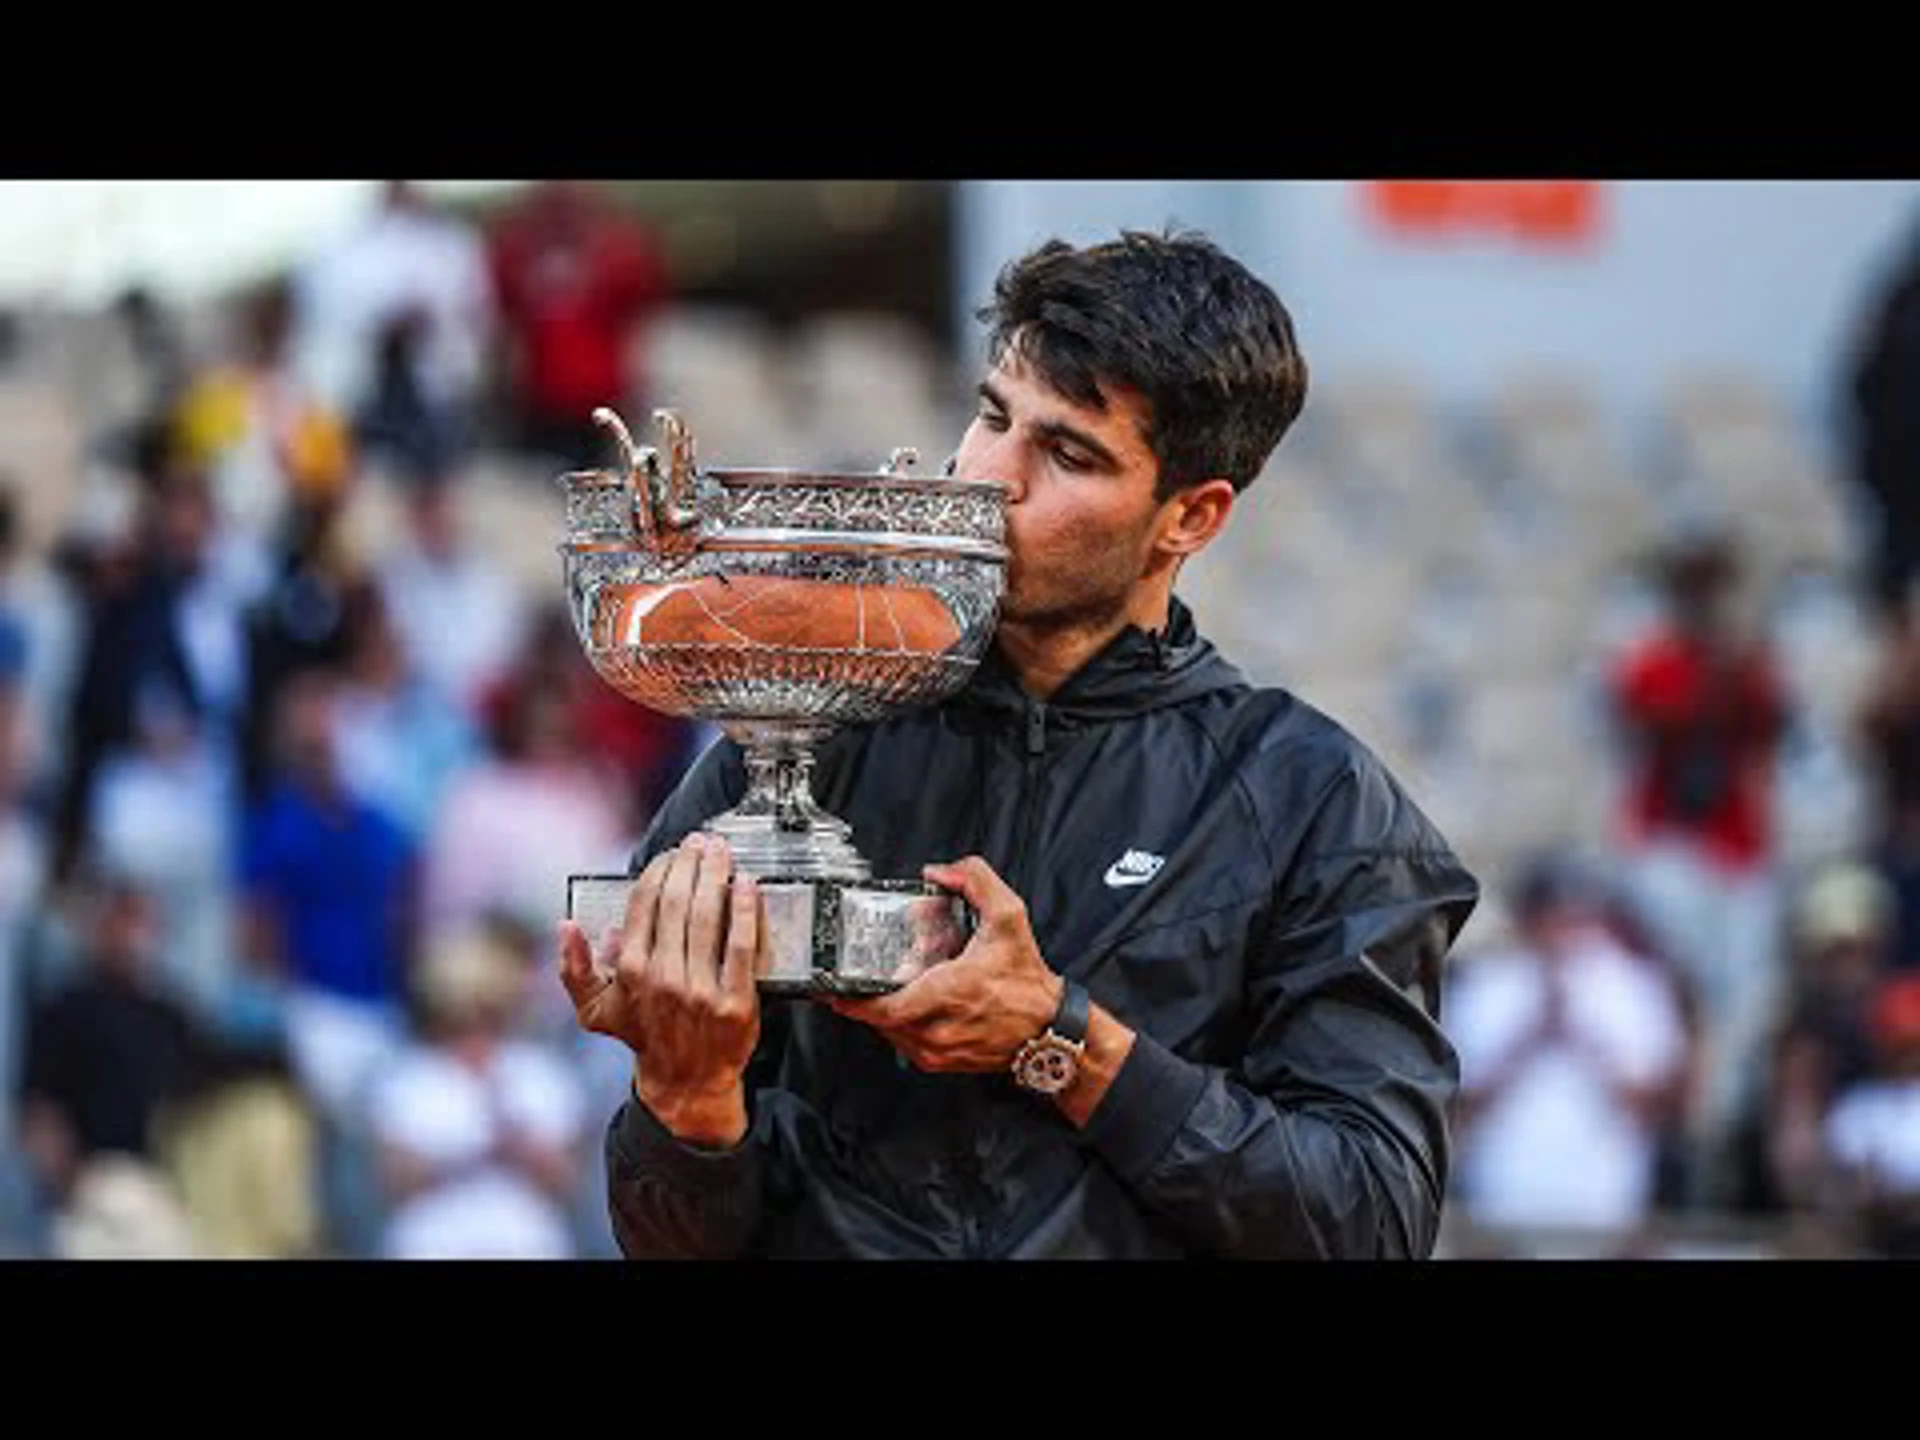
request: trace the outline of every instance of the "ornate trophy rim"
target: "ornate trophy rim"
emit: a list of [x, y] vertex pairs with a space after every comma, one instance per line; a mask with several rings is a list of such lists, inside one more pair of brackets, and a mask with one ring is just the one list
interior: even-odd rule
[[807, 486], [852, 487], [982, 496], [1004, 489], [1001, 482], [946, 475], [914, 475], [884, 468], [868, 471], [820, 470], [797, 467], [740, 466], [702, 467], [697, 474], [730, 487], [761, 486]]
[[[1001, 482], [948, 475], [913, 475], [883, 468], [861, 471], [744, 465], [713, 467], [702, 465], [694, 474], [698, 479], [711, 480], [735, 489], [748, 486], [853, 487], [983, 496], [1005, 489]], [[615, 488], [631, 486], [632, 480], [607, 467], [588, 467], [565, 471], [550, 482], [564, 490], [587, 482]]]
[[[570, 533], [561, 553], [578, 554], [604, 550], [608, 544], [633, 547], [675, 570], [702, 552], [856, 553], [877, 556], [934, 555], [1005, 566], [1011, 555], [999, 526], [989, 535], [787, 521], [777, 510], [781, 493], [862, 492], [904, 502], [916, 497], [967, 504], [1004, 498], [1005, 485], [995, 480], [906, 473], [919, 456], [912, 447], [899, 447], [875, 470], [761, 465], [700, 466], [695, 459], [692, 435], [675, 411], [658, 409], [654, 416], [667, 436], [664, 447], [639, 447], [615, 411], [601, 406], [593, 418], [609, 432], [620, 450], [621, 466], [573, 469], [554, 481], [570, 497], [631, 495], [631, 525], [618, 502], [590, 529]], [[743, 520], [758, 498], [774, 506], [777, 513]]]

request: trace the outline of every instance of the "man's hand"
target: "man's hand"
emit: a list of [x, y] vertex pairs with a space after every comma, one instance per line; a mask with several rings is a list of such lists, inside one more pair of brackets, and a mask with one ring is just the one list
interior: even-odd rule
[[970, 856], [951, 865], [929, 865], [921, 872], [928, 881], [958, 891], [980, 916], [980, 924], [964, 949], [954, 959], [929, 967], [892, 994], [868, 998], [835, 997], [827, 1001], [836, 1012], [874, 1027], [917, 1068], [938, 1073], [1007, 1071], [1020, 1047], [1050, 1024], [1058, 1009], [1065, 985], [1040, 956], [1023, 900], [979, 857]]
[[750, 876], [731, 877], [731, 855], [723, 841], [696, 833], [675, 849], [655, 856], [632, 887], [623, 928], [597, 955], [576, 923], [562, 921], [559, 969], [582, 1028], [623, 1040], [636, 1054], [636, 1092], [641, 1103], [676, 1137], [694, 1144], [725, 1146], [737, 1144], [747, 1131], [743, 1076], [760, 1035], [757, 980], [770, 962], [764, 902]]

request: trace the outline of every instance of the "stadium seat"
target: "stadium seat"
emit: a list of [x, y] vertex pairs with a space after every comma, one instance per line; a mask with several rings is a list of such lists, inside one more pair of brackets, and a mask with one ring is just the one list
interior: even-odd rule
[[[753, 313], [713, 304], [677, 306], [652, 322], [637, 344], [636, 364], [648, 380], [648, 407], [678, 410], [694, 435], [699, 463], [704, 466], [800, 464], [796, 401], [784, 379], [778, 339], [767, 321]], [[642, 444], [651, 442], [651, 426], [645, 415], [625, 416]]]
[[1605, 773], [1614, 765], [1609, 746], [1595, 734], [1592, 723], [1571, 683], [1542, 679], [1533, 681], [1483, 682], [1464, 688], [1461, 709], [1463, 749], [1499, 786], [1508, 772], [1536, 770], [1559, 775], [1570, 798], [1578, 789], [1586, 772]]
[[782, 360], [792, 380], [796, 417], [809, 451], [817, 463], [863, 467], [882, 463], [896, 447], [912, 447], [920, 452], [920, 468], [933, 474], [958, 442], [963, 411], [958, 410], [946, 362], [931, 338], [902, 318], [859, 312], [833, 312], [807, 321], [787, 344]]

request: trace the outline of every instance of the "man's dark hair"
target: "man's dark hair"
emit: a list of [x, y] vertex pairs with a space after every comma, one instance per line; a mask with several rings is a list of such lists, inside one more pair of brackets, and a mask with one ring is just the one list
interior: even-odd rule
[[1161, 234], [1126, 230], [1115, 240], [1080, 249], [1054, 239], [1010, 264], [997, 276], [992, 300], [976, 313], [988, 327], [988, 360], [995, 365], [1014, 348], [1050, 386], [1076, 403], [1104, 407], [1102, 385], [1140, 392], [1148, 403], [1148, 443], [1159, 462], [1158, 498], [1212, 477], [1227, 477], [1239, 492], [1255, 479], [1304, 406], [1308, 375], [1288, 311], [1272, 289], [1198, 232], [1171, 230]]

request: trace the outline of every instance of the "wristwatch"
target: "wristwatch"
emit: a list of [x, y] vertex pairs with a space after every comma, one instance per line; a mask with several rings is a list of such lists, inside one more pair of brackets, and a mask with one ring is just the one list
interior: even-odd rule
[[1048, 1027], [1038, 1035], [1025, 1042], [1015, 1056], [1011, 1067], [1015, 1081], [1023, 1088], [1042, 1095], [1055, 1095], [1067, 1088], [1075, 1080], [1084, 1053], [1091, 1001], [1085, 986], [1067, 978], [1059, 1007]]

